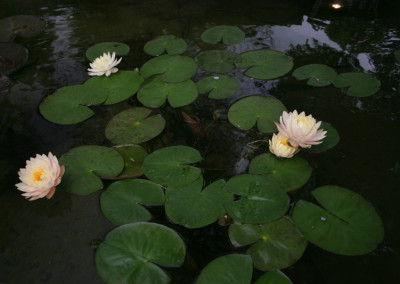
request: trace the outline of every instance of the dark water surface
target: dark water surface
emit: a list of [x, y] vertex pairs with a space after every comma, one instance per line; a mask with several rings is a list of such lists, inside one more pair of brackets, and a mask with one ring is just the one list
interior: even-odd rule
[[[400, 157], [399, 153], [400, 123], [400, 64], [395, 62], [393, 51], [400, 48], [400, 21], [397, 14], [400, 10], [397, 1], [344, 1], [345, 9], [334, 11], [327, 6], [330, 1], [265, 1], [186, 1], [182, 0], [110, 1], [1, 0], [0, 5], [0, 18], [21, 14], [38, 15], [47, 21], [46, 29], [37, 36], [29, 39], [16, 38], [16, 42], [29, 49], [29, 59], [25, 67], [10, 76], [12, 82], [8, 93], [0, 95], [0, 284], [29, 283], [102, 283], [95, 270], [93, 240], [102, 239], [115, 226], [104, 217], [99, 206], [99, 192], [86, 196], [71, 195], [59, 189], [51, 200], [26, 201], [15, 188], [18, 178], [17, 172], [30, 157], [51, 151], [59, 157], [73, 147], [84, 145], [111, 145], [104, 137], [105, 126], [113, 115], [137, 103], [135, 99], [112, 106], [94, 108], [96, 115], [81, 124], [65, 126], [51, 124], [38, 113], [38, 106], [43, 98], [62, 86], [82, 83], [89, 78], [86, 71], [89, 62], [85, 58], [86, 49], [97, 42], [110, 41], [124, 42], [132, 48], [130, 54], [121, 61], [120, 69], [132, 69], [140, 66], [151, 57], [142, 52], [146, 42], [161, 34], [172, 34], [184, 38], [189, 46], [188, 55], [194, 56], [201, 50], [214, 48], [201, 42], [199, 35], [209, 27], [222, 24], [238, 26], [246, 32], [246, 41], [227, 48], [238, 53], [249, 50], [267, 48], [282, 51], [294, 58], [295, 68], [310, 63], [328, 64], [340, 73], [350, 71], [371, 73], [381, 81], [381, 90], [372, 97], [360, 98], [346, 96], [343, 91], [332, 86], [320, 88], [307, 86], [304, 81], [296, 81], [290, 73], [278, 80], [252, 80], [242, 75], [240, 69], [233, 72], [242, 84], [238, 94], [229, 99], [214, 102], [201, 95], [188, 109], [197, 115], [204, 125], [211, 124], [216, 113], [222, 114], [208, 129], [208, 138], [197, 142], [179, 116], [179, 111], [168, 107], [163, 110], [168, 125], [162, 136], [148, 145], [154, 149], [161, 147], [160, 140], [167, 145], [189, 145], [200, 149], [203, 159], [204, 176], [207, 182], [245, 172], [248, 159], [267, 151], [267, 143], [254, 152], [246, 144], [264, 137], [254, 131], [241, 131], [231, 126], [227, 119], [227, 109], [238, 98], [253, 94], [270, 94], [283, 101], [288, 110], [297, 109], [334, 125], [341, 137], [340, 144], [324, 154], [302, 154], [314, 168], [313, 176], [305, 187], [291, 194], [293, 201], [301, 198], [310, 199], [310, 192], [318, 186], [333, 184], [353, 190], [372, 203], [381, 217], [385, 227], [385, 239], [374, 252], [363, 256], [349, 257], [332, 254], [310, 244], [302, 258], [293, 266], [282, 271], [296, 283], [400, 283], [400, 208]], [[234, 251], [229, 242], [226, 229], [215, 224], [198, 230], [187, 230], [165, 221], [163, 209], [153, 210], [155, 221], [176, 229], [183, 236], [188, 248], [188, 256], [183, 268], [167, 270], [175, 283], [191, 283], [206, 264], [214, 258]], [[255, 270], [254, 279], [261, 274]], [[200, 70], [194, 80], [201, 76]]]

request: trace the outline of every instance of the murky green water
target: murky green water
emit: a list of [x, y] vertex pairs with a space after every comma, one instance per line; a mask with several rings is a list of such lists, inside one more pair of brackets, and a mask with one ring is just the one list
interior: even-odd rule
[[[108, 107], [95, 107], [96, 115], [83, 123], [70, 126], [55, 125], [45, 120], [38, 112], [38, 106], [43, 98], [62, 86], [82, 83], [87, 80], [85, 50], [95, 43], [105, 41], [126, 42], [131, 48], [130, 54], [123, 59], [119, 69], [139, 67], [151, 57], [142, 52], [144, 44], [158, 35], [173, 34], [184, 38], [189, 46], [188, 55], [193, 56], [208, 47], [199, 40], [201, 33], [209, 27], [220, 24], [235, 25], [246, 31], [246, 41], [228, 48], [238, 53], [252, 49], [268, 48], [282, 51], [294, 58], [295, 68], [310, 63], [325, 63], [340, 72], [358, 71], [371, 73], [381, 81], [381, 90], [372, 97], [363, 98], [349, 97], [333, 86], [320, 88], [307, 86], [304, 81], [298, 81], [289, 74], [278, 80], [263, 81], [250, 79], [241, 75], [239, 70], [234, 71], [242, 86], [235, 97], [220, 101], [211, 101], [201, 96], [188, 109], [197, 115], [205, 126], [211, 123], [216, 112], [222, 114], [209, 128], [208, 138], [199, 142], [195, 139], [179, 116], [179, 112], [170, 108], [164, 109], [168, 127], [161, 137], [148, 145], [155, 148], [162, 142], [167, 145], [193, 145], [202, 152], [205, 179], [209, 182], [245, 172], [248, 159], [266, 151], [266, 145], [253, 152], [246, 144], [263, 137], [254, 131], [247, 132], [236, 129], [227, 121], [227, 111], [230, 105], [239, 98], [252, 94], [271, 94], [284, 102], [288, 110], [302, 110], [334, 125], [342, 139], [337, 146], [326, 153], [305, 156], [314, 169], [313, 176], [306, 187], [292, 194], [292, 199], [310, 198], [310, 190], [322, 185], [333, 184], [348, 188], [360, 194], [372, 203], [382, 218], [385, 228], [385, 240], [374, 252], [364, 256], [348, 257], [328, 253], [310, 244], [300, 261], [284, 271], [295, 283], [394, 283], [399, 280], [400, 214], [398, 207], [400, 179], [400, 154], [398, 143], [400, 128], [400, 64], [396, 63], [392, 53], [400, 47], [400, 22], [396, 14], [400, 7], [391, 1], [343, 1], [354, 6], [337, 12], [328, 8], [327, 1], [186, 1], [182, 0], [158, 1], [85, 1], [5, 0], [0, 3], [0, 18], [20, 14], [33, 14], [45, 18], [47, 28], [35, 38], [15, 40], [29, 49], [30, 56], [28, 65], [11, 76], [12, 83], [9, 92], [0, 96], [0, 283], [101, 283], [94, 266], [94, 250], [91, 245], [92, 240], [101, 239], [114, 227], [101, 213], [99, 205], [99, 193], [83, 196], [72, 195], [58, 190], [53, 200], [24, 201], [13, 185], [18, 182], [17, 170], [25, 165], [25, 160], [37, 153], [53, 152], [59, 157], [73, 147], [84, 145], [111, 145], [104, 137], [104, 128], [113, 115], [133, 104], [134, 100]], [[173, 276], [173, 283], [192, 283], [200, 271], [210, 260], [233, 251], [224, 228], [214, 225], [196, 230], [188, 230], [166, 222], [163, 209], [153, 209], [156, 221], [174, 228], [183, 236], [188, 248], [188, 257], [183, 268], [166, 270]]]

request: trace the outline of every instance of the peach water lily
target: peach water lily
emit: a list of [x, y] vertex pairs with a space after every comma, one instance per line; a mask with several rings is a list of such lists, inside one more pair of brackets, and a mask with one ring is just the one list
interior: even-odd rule
[[269, 140], [269, 146], [270, 152], [276, 155], [277, 157], [282, 158], [291, 158], [300, 150], [298, 146], [294, 147], [289, 144], [288, 141], [289, 139], [280, 132], [277, 134], [273, 134], [272, 139], [273, 140]]
[[36, 154], [36, 157], [26, 161], [26, 167], [21, 169], [18, 173], [21, 182], [16, 185], [17, 189], [24, 192], [22, 195], [23, 196], [30, 201], [45, 197], [49, 199], [54, 195], [56, 186], [60, 183], [65, 171], [65, 167], [59, 165], [57, 158], [50, 151], [49, 156]]
[[114, 51], [111, 56], [109, 51], [108, 53], [103, 53], [103, 55], [95, 59], [90, 65], [91, 68], [88, 68], [89, 74], [91, 76], [100, 76], [104, 75], [109, 76], [113, 73], [115, 73], [119, 70], [114, 66], [117, 66], [120, 62], [122, 58], [118, 59], [117, 61], [116, 57], [115, 59], [116, 55]]
[[285, 110], [280, 118], [280, 124], [275, 122], [276, 125], [280, 133], [289, 139], [290, 145], [294, 147], [299, 146], [303, 148], [309, 148], [313, 145], [316, 145], [322, 143], [322, 139], [326, 137], [327, 130], [319, 129], [321, 121], [317, 122], [311, 115], [306, 116], [304, 111], [298, 114], [297, 110], [293, 110], [295, 111], [287, 113]]

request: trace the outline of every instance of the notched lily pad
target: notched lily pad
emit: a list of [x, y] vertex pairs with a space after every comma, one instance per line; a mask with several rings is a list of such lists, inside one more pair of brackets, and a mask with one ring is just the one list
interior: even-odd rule
[[272, 97], [257, 95], [253, 95], [244, 98], [234, 103], [230, 108], [228, 112], [228, 118], [231, 124], [240, 129], [245, 130], [249, 130], [257, 124], [258, 130], [263, 133], [270, 133], [278, 131], [273, 121], [279, 121], [279, 118], [286, 109], [282, 102]]
[[327, 86], [331, 84], [335, 79], [337, 75], [334, 69], [325, 65], [321, 64], [311, 64], [305, 65], [300, 67], [295, 70], [292, 75], [298, 80], [303, 80], [308, 79], [307, 84], [312, 86], [319, 87]]
[[214, 44], [219, 43], [217, 42], [222, 42], [227, 45], [237, 44], [238, 43], [242, 42], [245, 38], [245, 34], [240, 28], [233, 26], [224, 25], [221, 25], [210, 28], [202, 33], [201, 37], [202, 41], [207, 43]]
[[197, 86], [200, 94], [207, 93], [209, 92], [209, 98], [214, 99], [223, 99], [228, 98], [234, 95], [239, 89], [240, 85], [236, 78], [231, 76], [225, 75], [217, 75], [213, 76], [209, 76], [204, 78], [197, 82]]
[[27, 60], [28, 56], [28, 50], [21, 45], [11, 42], [7, 42], [1, 43], [0, 41], [0, 74], [9, 74], [21, 67], [23, 63]]
[[105, 130], [105, 137], [115, 144], [119, 145], [128, 144], [137, 144], [145, 142], [159, 135], [163, 130], [165, 126], [165, 119], [160, 115], [156, 115], [150, 116], [152, 111], [150, 109], [139, 107], [134, 107], [121, 112], [112, 118]]
[[350, 72], [348, 73], [343, 73], [337, 76], [333, 83], [337, 88], [345, 88], [349, 87], [345, 93], [350, 96], [365, 97], [370, 96], [374, 94], [379, 90], [380, 86], [380, 81], [369, 74], [363, 73]]
[[129, 46], [123, 43], [115, 42], [105, 42], [101, 43], [98, 43], [90, 47], [86, 52], [86, 57], [91, 61], [93, 61], [104, 54], [109, 52], [111, 55], [114, 51], [115, 52], [117, 56], [124, 56], [128, 54], [130, 50]]
[[267, 272], [259, 278], [257, 280], [254, 284], [293, 284], [293, 282], [283, 273], [279, 270], [273, 270]]
[[153, 56], [157, 56], [161, 55], [165, 50], [167, 54], [172, 55], [176, 55], [184, 53], [187, 49], [187, 45], [185, 41], [183, 39], [176, 37], [173, 35], [164, 35], [156, 38], [146, 43], [144, 47], [144, 51], [148, 54]]
[[316, 153], [323, 152], [328, 150], [334, 147], [339, 142], [340, 138], [340, 137], [336, 129], [330, 124], [326, 122], [322, 122], [320, 128], [326, 131], [327, 131], [326, 136], [322, 141], [322, 143], [317, 145], [314, 145], [310, 148], [305, 150]]
[[42, 31], [45, 27], [45, 21], [37, 16], [31, 15], [16, 15], [18, 16], [13, 16], [1, 19], [0, 20], [0, 42], [4, 42], [13, 41], [16, 35], [26, 38], [32, 37], [36, 35]]
[[198, 54], [195, 59], [200, 68], [206, 71], [210, 72], [221, 73], [225, 73], [230, 72], [236, 69], [236, 64], [241, 62], [241, 56], [238, 54], [231, 51], [225, 50], [207, 50], [209, 51], [204, 51]]
[[126, 145], [120, 145], [112, 147], [123, 157], [124, 161], [124, 169], [118, 177], [111, 177], [113, 178], [107, 177], [110, 179], [123, 179], [137, 177], [143, 175], [142, 166], [144, 158], [148, 155], [147, 151], [141, 146], [132, 144]]

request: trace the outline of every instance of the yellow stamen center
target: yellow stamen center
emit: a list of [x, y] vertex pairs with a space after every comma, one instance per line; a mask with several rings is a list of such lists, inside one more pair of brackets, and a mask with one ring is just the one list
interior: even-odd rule
[[42, 181], [42, 175], [44, 171], [43, 169], [41, 169], [37, 170], [37, 171], [33, 173], [33, 181], [38, 182]]

